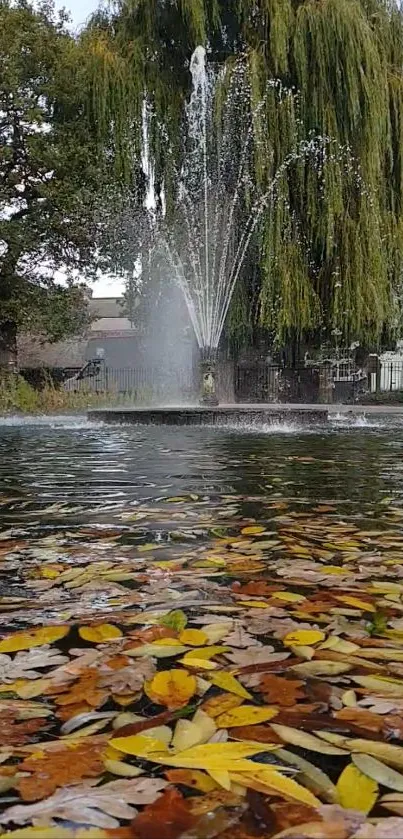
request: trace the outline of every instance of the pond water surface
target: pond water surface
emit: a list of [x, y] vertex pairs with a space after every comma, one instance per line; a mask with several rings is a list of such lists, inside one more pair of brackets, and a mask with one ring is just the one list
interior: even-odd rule
[[[23, 825], [52, 824], [73, 832], [78, 824], [113, 830], [137, 820], [158, 795], [177, 796], [193, 809], [190, 818], [203, 818], [200, 797], [210, 795], [204, 813], [220, 812], [220, 829], [171, 831], [167, 837], [232, 835], [273, 836], [288, 826], [312, 820], [315, 805], [343, 800], [291, 764], [292, 754], [327, 772], [332, 789], [351, 762], [353, 737], [398, 749], [395, 755], [357, 746], [357, 751], [403, 771], [403, 423], [394, 417], [354, 420], [333, 418], [326, 427], [180, 428], [106, 426], [75, 417], [0, 420], [0, 687], [0, 732], [0, 806], [8, 830]], [[120, 812], [106, 806], [95, 812], [57, 809], [38, 821], [34, 808], [73, 785], [97, 776], [102, 784], [126, 784], [128, 775], [116, 768], [119, 757], [128, 767], [140, 767], [153, 787], [147, 799], [120, 790], [125, 803]], [[251, 765], [262, 768], [260, 786], [246, 770], [240, 786], [224, 760], [219, 778], [207, 761], [193, 766], [210, 778], [211, 789], [183, 779], [187, 764], [171, 756], [208, 739], [208, 743], [251, 744]], [[174, 732], [178, 717], [191, 719], [198, 707], [214, 721], [208, 736], [174, 741], [164, 762], [158, 736], [160, 763], [137, 742], [119, 750], [116, 731], [134, 735], [151, 727], [149, 720], [159, 716]], [[70, 749], [97, 751], [97, 770], [85, 772], [84, 751], [70, 772], [41, 786], [29, 756], [41, 744], [45, 756], [62, 753], [70, 736]], [[366, 766], [376, 790], [366, 811], [376, 818], [403, 814], [403, 796], [388, 809], [387, 794], [397, 786], [384, 785]], [[298, 787], [284, 792], [274, 783], [285, 765]], [[244, 799], [245, 788], [264, 799], [265, 814], [254, 798]], [[2, 785], [2, 765], [7, 779], [22, 766], [22, 775]], [[345, 828], [343, 838], [353, 836], [360, 823]], [[131, 835], [143, 838], [140, 821]], [[181, 780], [168, 765], [183, 769]], [[274, 777], [263, 776], [263, 762]], [[327, 734], [340, 738], [329, 746]], [[109, 765], [103, 751], [109, 743]]]

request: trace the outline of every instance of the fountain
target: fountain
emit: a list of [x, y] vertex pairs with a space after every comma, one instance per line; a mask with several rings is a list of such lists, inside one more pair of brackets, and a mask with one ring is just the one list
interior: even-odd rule
[[[230, 303], [254, 233], [267, 207], [278, 195], [279, 184], [288, 167], [297, 160], [310, 155], [317, 155], [323, 144], [314, 139], [299, 142], [279, 166], [264, 190], [258, 190], [253, 170], [253, 154], [258, 141], [256, 126], [266, 103], [265, 98], [252, 110], [250, 106], [250, 93], [244, 61], [240, 59], [235, 63], [224, 102], [222, 124], [219, 128], [215, 119], [217, 83], [222, 81], [206, 61], [206, 50], [198, 45], [191, 58], [192, 93], [186, 110], [188, 128], [185, 159], [178, 175], [179, 184], [174, 223], [169, 221], [161, 239], [161, 246], [165, 252], [175, 281], [182, 290], [199, 347], [202, 385], [201, 404], [218, 405], [216, 390], [216, 373], [218, 349]], [[294, 95], [275, 78], [269, 82], [268, 88], [275, 89], [280, 99]], [[245, 213], [245, 196], [247, 192], [249, 206]]]
[[[327, 408], [322, 406], [247, 405], [219, 406], [216, 387], [218, 348], [231, 300], [253, 236], [265, 212], [272, 202], [281, 198], [281, 182], [289, 167], [297, 161], [311, 158], [313, 165], [319, 166], [324, 159], [326, 144], [333, 142], [325, 138], [311, 138], [297, 142], [278, 166], [268, 183], [261, 187], [257, 184], [254, 168], [254, 152], [259, 142], [259, 117], [264, 114], [265, 98], [253, 109], [245, 65], [242, 58], [235, 62], [225, 96], [220, 119], [216, 119], [216, 95], [218, 84], [225, 81], [223, 69], [221, 79], [207, 63], [205, 49], [199, 45], [193, 53], [190, 64], [192, 91], [186, 111], [187, 125], [184, 161], [177, 175], [178, 188], [175, 210], [162, 224], [157, 237], [159, 250], [164, 253], [175, 281], [183, 294], [200, 351], [201, 397], [199, 407], [119, 409], [89, 412], [91, 416], [104, 421], [177, 424], [231, 422], [244, 421], [246, 414], [250, 422], [270, 422], [270, 417], [294, 417], [299, 421], [327, 418]], [[277, 80], [271, 80], [267, 87], [282, 99], [294, 95]]]

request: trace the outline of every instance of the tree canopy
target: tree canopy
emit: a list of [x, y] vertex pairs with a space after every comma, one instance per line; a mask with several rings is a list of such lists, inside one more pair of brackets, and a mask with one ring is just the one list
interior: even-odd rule
[[141, 152], [144, 101], [151, 116], [149, 141], [158, 185], [163, 183], [168, 207], [177, 187], [176, 173], [183, 151], [185, 104], [190, 89], [189, 58], [198, 42], [207, 45], [210, 61], [231, 67], [236, 55], [246, 56], [250, 83], [250, 109], [263, 96], [269, 79], [276, 78], [296, 92], [295, 107], [285, 109], [270, 95], [258, 128], [263, 141], [255, 145], [255, 181], [263, 186], [277, 166], [302, 137], [318, 136], [330, 141], [318, 167], [302, 160], [290, 167], [282, 182], [282, 199], [266, 214], [234, 296], [227, 326], [233, 334], [249, 333], [256, 323], [264, 327], [277, 342], [305, 335], [319, 342], [335, 335], [373, 345], [400, 326], [403, 232], [403, 14], [396, 4], [390, 0], [122, 0], [109, 12], [97, 13], [84, 36], [91, 78], [91, 109], [97, 120], [99, 141], [107, 136], [116, 170], [129, 177]]
[[[88, 115], [88, 77], [82, 45], [67, 32], [64, 15], [56, 17], [51, 3], [44, 2], [35, 7], [25, 0], [0, 0], [0, 292], [0, 349], [11, 348], [18, 330], [35, 332], [53, 340], [78, 331], [86, 320], [85, 291], [80, 277], [95, 271], [99, 258], [96, 243], [94, 204], [100, 185], [99, 153]], [[58, 281], [59, 271], [65, 276], [65, 283]]]

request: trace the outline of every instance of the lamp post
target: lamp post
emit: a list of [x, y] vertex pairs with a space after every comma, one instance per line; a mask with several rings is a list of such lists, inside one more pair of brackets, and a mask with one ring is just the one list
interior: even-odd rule
[[216, 392], [217, 364], [217, 351], [213, 348], [206, 347], [202, 349], [201, 354], [200, 366], [201, 372], [202, 388], [200, 402], [201, 405], [212, 406], [217, 406], [219, 403]]

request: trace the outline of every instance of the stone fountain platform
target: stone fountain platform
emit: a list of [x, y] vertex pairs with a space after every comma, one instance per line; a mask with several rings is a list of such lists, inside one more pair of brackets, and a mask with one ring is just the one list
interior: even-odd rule
[[88, 410], [88, 419], [113, 424], [170, 425], [182, 426], [197, 425], [225, 425], [229, 424], [248, 425], [260, 425], [275, 424], [279, 422], [306, 424], [327, 422], [329, 414], [329, 408], [325, 405], [266, 404], [225, 404], [214, 407], [207, 406], [149, 407], [123, 407]]

